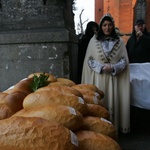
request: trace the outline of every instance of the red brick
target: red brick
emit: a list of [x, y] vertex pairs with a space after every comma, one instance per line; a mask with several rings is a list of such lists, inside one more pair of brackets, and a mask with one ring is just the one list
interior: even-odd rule
[[[101, 17], [108, 12], [112, 15], [115, 21], [115, 25], [120, 29], [121, 33], [125, 34], [129, 34], [133, 32], [132, 31], [134, 26], [135, 15], [134, 17], [134, 9], [136, 2], [136, 0], [95, 0], [95, 20], [98, 24]], [[145, 20], [148, 31], [150, 31], [150, 0], [146, 0], [146, 16]], [[125, 37], [125, 42], [128, 38], [129, 37]]]

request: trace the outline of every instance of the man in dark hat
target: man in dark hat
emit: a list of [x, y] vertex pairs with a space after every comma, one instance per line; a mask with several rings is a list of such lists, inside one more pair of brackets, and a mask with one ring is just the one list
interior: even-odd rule
[[142, 36], [145, 29], [145, 23], [143, 19], [138, 19], [136, 22], [135, 27], [135, 31], [137, 36], [137, 40], [139, 40], [139, 37]]
[[150, 62], [150, 45], [149, 47], [150, 41], [150, 36], [147, 31], [145, 24], [145, 21], [142, 19], [138, 19], [140, 20], [137, 20], [134, 27], [134, 31], [132, 32], [131, 36], [127, 42], [127, 45], [126, 46], [128, 54], [130, 64], [131, 63], [141, 63]]
[[143, 19], [139, 19], [136, 21], [136, 25], [140, 25], [145, 24], [144, 20]]

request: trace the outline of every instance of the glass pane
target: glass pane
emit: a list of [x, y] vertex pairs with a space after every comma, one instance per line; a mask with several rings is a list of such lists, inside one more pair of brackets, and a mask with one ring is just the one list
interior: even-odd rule
[[137, 3], [135, 12], [136, 16], [135, 15], [135, 20], [140, 19], [145, 19], [145, 16], [146, 4], [145, 0], [138, 0]]

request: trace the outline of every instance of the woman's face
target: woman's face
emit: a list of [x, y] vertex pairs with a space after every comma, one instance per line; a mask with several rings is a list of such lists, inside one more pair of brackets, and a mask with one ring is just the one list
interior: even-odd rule
[[112, 22], [111, 22], [107, 20], [105, 20], [102, 24], [102, 30], [104, 34], [104, 35], [109, 36], [110, 36], [111, 33], [113, 29], [113, 25]]

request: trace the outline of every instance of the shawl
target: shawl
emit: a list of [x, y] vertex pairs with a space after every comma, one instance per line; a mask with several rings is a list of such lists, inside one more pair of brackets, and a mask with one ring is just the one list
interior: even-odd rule
[[[110, 54], [106, 57], [103, 51], [101, 41], [97, 40], [95, 36], [91, 38], [91, 39], [88, 46], [84, 61], [82, 75], [82, 82], [80, 83], [92, 84], [96, 86], [103, 91], [105, 95], [103, 99], [102, 100], [104, 104], [104, 105], [108, 110], [110, 114], [112, 122], [115, 126], [118, 133], [119, 128], [120, 128], [122, 132], [126, 133], [130, 132], [130, 89], [129, 68], [129, 63], [126, 48], [122, 38], [119, 38], [115, 45], [114, 46]], [[93, 57], [96, 61], [98, 61], [102, 64], [107, 63], [114, 64], [118, 62], [122, 57], [125, 57], [127, 61], [127, 65], [124, 70], [120, 73], [116, 75], [108, 74], [103, 74], [105, 73], [100, 74], [92, 70], [88, 65], [88, 61], [89, 57]]]

